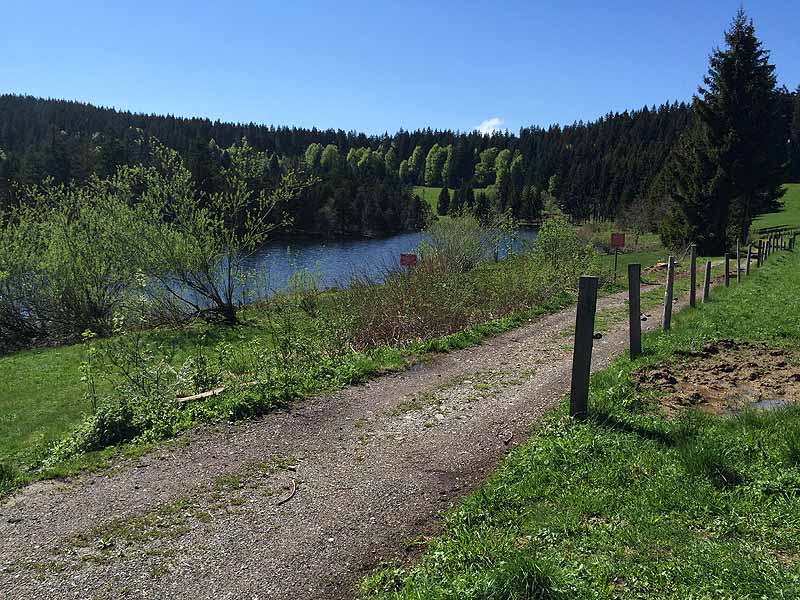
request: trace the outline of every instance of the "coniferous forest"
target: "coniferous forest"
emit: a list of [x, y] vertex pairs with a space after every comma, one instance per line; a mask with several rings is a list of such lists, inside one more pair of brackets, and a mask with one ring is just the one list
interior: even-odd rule
[[[84, 183], [93, 177], [110, 178], [120, 166], [147, 163], [144, 138], [154, 138], [179, 154], [190, 172], [198, 199], [221, 191], [232, 148], [244, 140], [263, 157], [260, 176], [251, 181], [255, 192], [272, 187], [287, 171], [298, 172], [314, 180], [295, 201], [277, 207], [268, 217], [283, 233], [325, 236], [378, 236], [419, 229], [430, 219], [430, 208], [412, 194], [412, 185], [449, 188], [449, 207], [439, 203], [439, 213], [469, 210], [481, 217], [510, 211], [517, 220], [535, 222], [546, 206], [555, 206], [576, 222], [634, 217], [642, 228], [661, 232], [664, 241], [675, 246], [692, 237], [708, 240], [708, 248], [718, 251], [733, 235], [745, 239], [750, 218], [774, 203], [783, 181], [800, 181], [800, 86], [794, 91], [777, 87], [774, 68], [743, 13], [739, 14], [727, 35], [728, 49], [715, 51], [708, 74], [692, 104], [670, 103], [607, 115], [592, 122], [523, 128], [516, 135], [505, 131], [489, 135], [429, 129], [369, 135], [352, 131], [221, 122], [206, 119], [139, 114], [76, 102], [0, 94], [0, 213], [26, 201], [23, 189], [30, 185]], [[736, 178], [708, 175], [731, 173], [746, 164], [762, 172], [762, 181], [753, 173]], [[691, 222], [702, 218], [705, 210], [713, 223], [702, 231]], [[727, 222], [730, 195], [736, 196], [731, 211], [735, 224]], [[710, 179], [720, 183], [716, 189], [699, 189]]]
[[[553, 199], [562, 211], [577, 221], [612, 219], [647, 199], [671, 152], [692, 123], [691, 105], [675, 103], [609, 114], [593, 122], [524, 128], [516, 136], [506, 132], [492, 135], [426, 129], [371, 136], [354, 132], [214, 122], [207, 119], [137, 114], [75, 102], [5, 94], [0, 97], [0, 207], [7, 209], [21, 202], [18, 185], [39, 184], [49, 178], [55, 183], [84, 182], [92, 176], [109, 177], [121, 165], [145, 162], [141, 141], [143, 135], [152, 136], [179, 152], [192, 175], [199, 194], [217, 192], [230, 147], [243, 139], [266, 155], [263, 178], [266, 185], [291, 168], [317, 175], [319, 183], [273, 218], [284, 223], [287, 232], [340, 236], [385, 235], [418, 228], [425, 222], [427, 208], [410, 193], [412, 184], [448, 187], [460, 198], [474, 197], [473, 190], [494, 186], [493, 212], [511, 210], [516, 218], [532, 222], [540, 217], [545, 196]], [[778, 121], [786, 143], [787, 180], [800, 180], [800, 92], [778, 91], [781, 109]], [[657, 205], [650, 210], [654, 229], [661, 211]]]

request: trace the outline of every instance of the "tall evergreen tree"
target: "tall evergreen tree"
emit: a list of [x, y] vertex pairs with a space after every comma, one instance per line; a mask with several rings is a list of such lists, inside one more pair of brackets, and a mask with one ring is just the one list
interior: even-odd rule
[[666, 244], [674, 246], [695, 240], [701, 253], [712, 254], [722, 253], [738, 239], [745, 242], [754, 215], [767, 208], [783, 194], [781, 186], [784, 176], [785, 130], [773, 66], [769, 61], [769, 54], [756, 37], [753, 23], [740, 9], [725, 36], [726, 47], [712, 52], [708, 73], [693, 102], [693, 124], [673, 153], [667, 166], [669, 177], [668, 190], [676, 207], [662, 226], [662, 236]]
[[447, 187], [442, 187], [438, 198], [437, 209], [438, 214], [443, 216], [448, 214], [450, 206], [450, 196]]
[[792, 96], [792, 113], [790, 129], [790, 155], [789, 178], [793, 181], [800, 182], [800, 84]]

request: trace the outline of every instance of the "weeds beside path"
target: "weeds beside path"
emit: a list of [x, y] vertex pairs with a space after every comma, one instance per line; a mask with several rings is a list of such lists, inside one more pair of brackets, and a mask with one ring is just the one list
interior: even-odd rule
[[[64, 597], [78, 592], [93, 597], [142, 597], [144, 593], [162, 598], [276, 597], [334, 598], [351, 596], [358, 578], [384, 560], [405, 559], [419, 546], [413, 541], [436, 526], [438, 514], [481, 483], [509, 447], [519, 443], [547, 409], [557, 404], [568, 387], [572, 340], [567, 332], [574, 321], [574, 308], [550, 315], [475, 347], [436, 357], [429, 365], [306, 402], [290, 411], [272, 413], [254, 422], [185, 434], [174, 449], [156, 451], [141, 458], [122, 461], [108, 472], [84, 475], [71, 482], [37, 483], [22, 490], [0, 505], [0, 584], [11, 598]], [[601, 368], [626, 347], [627, 329], [612, 318], [603, 337], [595, 342], [594, 368]], [[625, 293], [599, 299], [598, 310], [612, 314], [624, 306]], [[655, 316], [642, 325], [655, 328], [660, 321]]]

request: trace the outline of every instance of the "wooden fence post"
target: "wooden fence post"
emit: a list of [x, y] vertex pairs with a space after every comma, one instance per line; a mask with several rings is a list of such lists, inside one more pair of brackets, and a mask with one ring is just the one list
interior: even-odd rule
[[751, 242], [748, 246], [747, 256], [746, 261], [746, 269], [745, 274], [748, 275], [750, 274], [750, 266], [752, 255], [752, 244]]
[[763, 266], [764, 256], [764, 240], [760, 239], [758, 243], [757, 265], [759, 268]]
[[665, 290], [662, 327], [665, 331], [671, 329], [671, 322], [673, 298], [673, 289], [674, 277], [675, 261], [674, 257], [670, 255], [668, 261], [668, 268]]
[[629, 310], [629, 328], [630, 350], [630, 357], [632, 360], [642, 354], [641, 342], [641, 314], [640, 297], [641, 265], [633, 263], [628, 265]]
[[737, 262], [736, 277], [737, 284], [741, 283], [741, 271], [740, 248], [740, 244], [737, 238], [736, 251], [736, 258]]
[[691, 244], [690, 251], [690, 295], [689, 299], [690, 307], [696, 307], [696, 273], [697, 251], [696, 244]]
[[586, 417], [588, 412], [588, 400], [589, 384], [598, 284], [598, 277], [590, 276], [580, 276], [579, 293], [577, 308], [570, 397], [570, 416], [580, 418]]
[[705, 269], [703, 289], [703, 303], [707, 303], [710, 298], [710, 292], [711, 270], [711, 260], [705, 262]]
[[730, 283], [730, 257], [728, 253], [725, 253], [724, 258], [724, 283], [725, 287], [729, 287]]

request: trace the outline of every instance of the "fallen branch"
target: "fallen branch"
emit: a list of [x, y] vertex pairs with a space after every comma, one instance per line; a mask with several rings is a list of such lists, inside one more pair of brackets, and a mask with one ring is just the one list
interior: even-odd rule
[[221, 386], [204, 392], [188, 396], [176, 397], [176, 401], [180, 404], [186, 403], [192, 401], [199, 400], [215, 396], [221, 394], [225, 390], [225, 386]]
[[[193, 401], [207, 398], [219, 395], [226, 390], [226, 386], [221, 386], [210, 390], [189, 396], [180, 396], [176, 397], [176, 401], [178, 404], [182, 404]], [[252, 381], [240, 385], [245, 387], [250, 386], [257, 385], [259, 381]]]
[[279, 506], [287, 502], [293, 498], [296, 493], [297, 489], [297, 487], [296, 480], [292, 479], [292, 485], [290, 493], [287, 497], [279, 501], [276, 506]]

